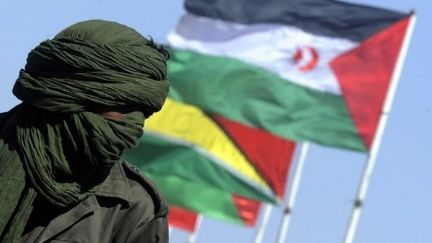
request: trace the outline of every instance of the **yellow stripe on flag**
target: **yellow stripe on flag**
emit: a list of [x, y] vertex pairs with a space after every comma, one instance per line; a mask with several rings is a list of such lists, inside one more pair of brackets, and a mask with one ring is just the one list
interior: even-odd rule
[[155, 114], [145, 122], [145, 130], [150, 132], [159, 134], [197, 145], [217, 158], [239, 174], [253, 181], [266, 189], [271, 189], [266, 182], [257, 172], [240, 150], [236, 147], [232, 141], [218, 125], [204, 113], [199, 109], [190, 105], [180, 103], [168, 98], [165, 103], [161, 111]]

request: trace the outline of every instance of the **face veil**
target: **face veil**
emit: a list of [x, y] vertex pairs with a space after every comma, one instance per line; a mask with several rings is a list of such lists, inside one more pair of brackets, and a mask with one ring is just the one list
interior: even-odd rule
[[[0, 200], [7, 203], [0, 208], [0, 242], [18, 242], [31, 211], [34, 199], [38, 194], [54, 206], [64, 208], [70, 207], [93, 193], [104, 179], [113, 165], [118, 162], [123, 150], [135, 146], [142, 133], [142, 128], [145, 118], [160, 110], [168, 93], [168, 85], [166, 70], [166, 56], [155, 48], [153, 42], [145, 38], [133, 29], [117, 23], [100, 20], [91, 20], [72, 25], [59, 33], [53, 39], [42, 42], [29, 53], [26, 66], [21, 70], [13, 89], [13, 94], [23, 102], [0, 117]], [[125, 118], [119, 120], [102, 117], [94, 112], [97, 108], [125, 110]]]

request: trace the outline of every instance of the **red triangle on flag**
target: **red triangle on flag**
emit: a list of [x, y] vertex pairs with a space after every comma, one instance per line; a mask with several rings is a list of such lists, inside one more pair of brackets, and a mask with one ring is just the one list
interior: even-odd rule
[[363, 140], [368, 150], [371, 147], [381, 114], [385, 99], [401, 48], [406, 31], [411, 17], [407, 17], [397, 22], [389, 27], [378, 32], [361, 43], [355, 48], [333, 59], [330, 64], [337, 77], [341, 87], [342, 93], [359, 134]]
[[247, 158], [257, 170], [260, 175], [265, 179], [279, 197], [283, 198], [288, 173], [288, 169], [290, 165], [295, 147], [295, 143], [281, 138], [262, 130], [256, 129], [217, 115], [212, 117], [231, 138], [237, 145]]

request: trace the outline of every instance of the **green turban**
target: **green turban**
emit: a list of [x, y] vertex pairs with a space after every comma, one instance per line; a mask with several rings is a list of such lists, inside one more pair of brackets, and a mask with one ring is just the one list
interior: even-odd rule
[[[0, 200], [3, 204], [0, 208], [0, 242], [18, 242], [32, 209], [32, 203], [37, 195], [56, 207], [67, 208], [76, 204], [93, 193], [106, 177], [114, 164], [118, 162], [123, 150], [135, 146], [142, 133], [143, 120], [161, 108], [168, 93], [168, 85], [166, 69], [166, 52], [131, 28], [117, 23], [99, 20], [91, 20], [72, 25], [59, 33], [52, 39], [41, 43], [29, 53], [26, 66], [20, 73], [13, 89], [13, 94], [23, 102], [0, 117]], [[102, 109], [125, 112], [125, 119], [118, 120], [103, 117], [95, 112]]]

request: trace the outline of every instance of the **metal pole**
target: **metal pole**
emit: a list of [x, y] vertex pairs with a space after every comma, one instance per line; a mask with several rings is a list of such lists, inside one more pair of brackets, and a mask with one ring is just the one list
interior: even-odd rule
[[292, 181], [290, 190], [286, 204], [284, 206], [283, 217], [279, 232], [278, 239], [277, 243], [284, 243], [285, 241], [287, 232], [291, 217], [291, 213], [294, 206], [299, 186], [302, 173], [307, 152], [308, 152], [309, 144], [310, 143], [304, 142], [300, 149], [300, 155], [296, 165]]
[[194, 232], [192, 232], [189, 236], [187, 240], [187, 243], [194, 243], [197, 237], [198, 232], [200, 228], [202, 221], [202, 215], [199, 214], [197, 217], [196, 224]]
[[269, 218], [270, 220], [271, 212], [273, 207], [269, 204], [266, 204], [264, 212], [263, 218], [259, 227], [256, 234], [254, 243], [261, 243], [263, 239], [264, 235], [264, 233], [268, 224]]
[[371, 177], [376, 161], [376, 159], [383, 133], [387, 122], [388, 116], [399, 80], [402, 68], [403, 62], [406, 56], [409, 42], [410, 41], [415, 22], [415, 16], [414, 14], [410, 17], [410, 21], [402, 46], [391, 81], [387, 97], [386, 97], [381, 116], [378, 125], [374, 140], [368, 155], [367, 162], [366, 162], [356, 198], [348, 227], [346, 233], [344, 243], [352, 243], [354, 239], [360, 216], [362, 207], [364, 201]]

